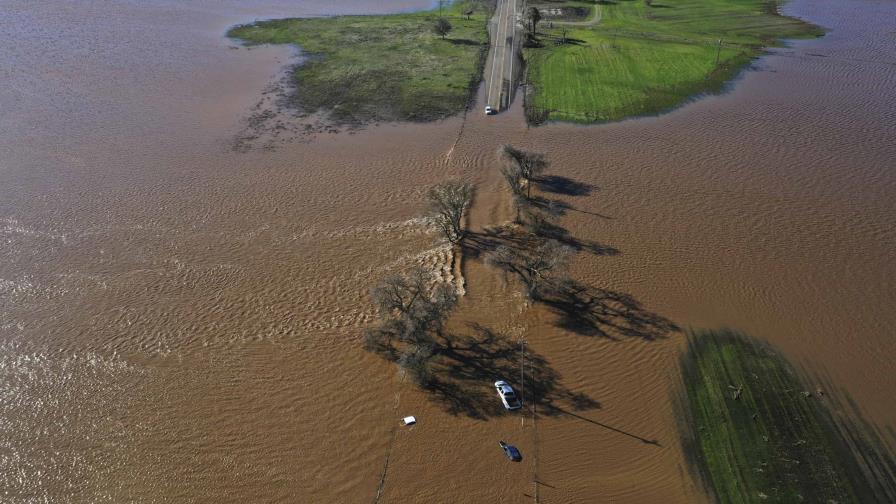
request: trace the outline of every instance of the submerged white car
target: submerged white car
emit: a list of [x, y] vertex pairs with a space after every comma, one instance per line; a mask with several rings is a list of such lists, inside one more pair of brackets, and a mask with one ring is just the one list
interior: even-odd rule
[[486, 106], [485, 109], [485, 114], [487, 115], [491, 115], [495, 114], [495, 113], [494, 109], [490, 106]]
[[511, 386], [504, 381], [497, 381], [494, 385], [503, 404], [507, 410], [515, 410], [521, 408], [521, 403]]

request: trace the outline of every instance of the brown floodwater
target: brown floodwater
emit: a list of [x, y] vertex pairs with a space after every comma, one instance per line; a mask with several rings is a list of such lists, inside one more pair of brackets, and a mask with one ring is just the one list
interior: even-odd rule
[[[785, 10], [830, 29], [826, 37], [770, 51], [737, 79], [726, 93], [694, 101], [669, 114], [592, 127], [558, 125], [526, 129], [518, 103], [508, 113], [488, 118], [476, 113], [426, 125], [389, 125], [235, 149], [260, 101], [296, 55], [285, 47], [239, 49], [222, 34], [232, 24], [265, 17], [394, 11], [427, 7], [425, 0], [363, 1], [30, 2], [0, 1], [0, 26], [8, 42], [0, 47], [0, 489], [3, 502], [350, 502], [497, 502], [666, 502], [704, 501], [679, 446], [675, 394], [682, 328], [729, 326], [771, 342], [811, 374], [825, 377], [883, 431], [896, 422], [896, 311], [896, 172], [896, 4], [890, 1], [795, 0]], [[470, 256], [463, 260], [467, 293], [448, 328], [463, 336], [502, 335], [507, 355], [525, 337], [528, 367], [522, 393], [540, 392], [538, 417], [499, 414], [490, 387], [493, 370], [511, 371], [486, 349], [470, 357], [469, 379], [460, 393], [424, 394], [402, 379], [395, 367], [361, 349], [360, 332], [374, 317], [366, 292], [381, 276], [417, 262], [451, 275], [451, 253], [418, 216], [426, 187], [452, 176], [474, 181], [478, 192], [469, 223], [479, 231], [512, 218], [498, 172], [498, 147], [506, 142], [547, 153], [557, 180], [552, 194], [573, 207], [560, 222], [582, 247], [571, 269], [579, 282], [617, 293], [591, 331], [571, 323], [558, 311], [525, 302], [514, 282]], [[523, 463], [507, 464], [495, 443], [502, 438], [522, 448]], [[400, 416], [417, 415], [417, 426], [395, 430]]]

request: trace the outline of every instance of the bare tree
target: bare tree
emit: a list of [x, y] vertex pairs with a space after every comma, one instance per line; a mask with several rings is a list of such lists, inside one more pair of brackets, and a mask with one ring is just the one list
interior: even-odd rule
[[434, 337], [442, 333], [444, 323], [448, 315], [457, 303], [457, 295], [455, 286], [443, 283], [439, 283], [430, 289], [428, 294], [415, 303], [404, 322], [405, 327], [402, 339], [418, 344], [434, 341]]
[[541, 18], [541, 13], [538, 8], [533, 6], [528, 8], [525, 13], [525, 19], [529, 22], [530, 32], [533, 36], [536, 32], [537, 25]]
[[526, 205], [527, 201], [522, 186], [522, 177], [519, 168], [516, 164], [510, 164], [501, 168], [501, 172], [509, 188], [516, 213], [515, 221], [519, 222], [522, 208]]
[[377, 308], [381, 318], [409, 316], [418, 300], [426, 295], [427, 285], [432, 276], [420, 267], [415, 267], [404, 274], [393, 274], [385, 278], [375, 287], [371, 291], [371, 296]]
[[442, 37], [443, 39], [450, 33], [453, 28], [449, 21], [443, 17], [439, 17], [433, 25], [433, 32], [438, 35]]
[[504, 146], [503, 151], [504, 155], [511, 163], [517, 167], [520, 176], [526, 183], [526, 199], [531, 198], [531, 186], [539, 174], [543, 173], [547, 168], [549, 164], [543, 154], [524, 151], [516, 148], [509, 144]]
[[455, 181], [448, 181], [432, 187], [427, 194], [428, 205], [426, 214], [432, 218], [450, 243], [456, 244], [463, 240], [466, 234], [462, 218], [464, 212], [472, 200], [473, 189], [471, 184]]
[[382, 321], [378, 326], [367, 329], [363, 334], [364, 347], [398, 363], [419, 386], [426, 386], [431, 380], [431, 362], [437, 352], [436, 336], [441, 336], [444, 323], [457, 301], [456, 289], [451, 285], [436, 282], [432, 274], [420, 267], [415, 267], [402, 274], [395, 274], [384, 279], [370, 292]]
[[371, 290], [371, 296], [383, 321], [378, 334], [365, 334], [365, 341], [368, 346], [375, 346], [374, 343], [388, 344], [393, 338], [406, 342], [419, 345], [432, 341], [434, 335], [441, 332], [444, 321], [457, 302], [457, 294], [453, 286], [442, 283], [434, 284], [433, 275], [420, 267], [415, 267], [402, 275], [397, 274], [388, 276]]
[[555, 240], [546, 240], [534, 247], [520, 248], [505, 246], [498, 246], [487, 259], [491, 264], [518, 274], [526, 286], [527, 294], [531, 297], [537, 297], [543, 284], [563, 277], [573, 250]]

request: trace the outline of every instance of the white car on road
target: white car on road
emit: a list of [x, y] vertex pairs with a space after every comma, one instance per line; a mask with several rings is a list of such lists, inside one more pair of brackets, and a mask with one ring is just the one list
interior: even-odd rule
[[495, 110], [490, 106], [486, 106], [485, 109], [485, 114], [487, 115], [491, 115], [495, 114]]
[[497, 381], [494, 385], [503, 404], [507, 410], [515, 410], [521, 408], [521, 403], [511, 386], [504, 381]]

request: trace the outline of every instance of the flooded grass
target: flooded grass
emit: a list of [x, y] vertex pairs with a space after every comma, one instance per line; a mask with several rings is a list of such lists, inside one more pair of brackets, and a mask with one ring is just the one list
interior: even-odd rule
[[880, 499], [872, 494], [873, 482], [861, 468], [868, 465], [859, 463], [827, 408], [822, 391], [808, 391], [787, 361], [769, 348], [732, 331], [704, 331], [691, 335], [688, 353], [682, 358], [687, 404], [692, 424], [692, 437], [687, 444], [700, 473], [720, 502], [732, 503], [773, 502], [875, 502]]
[[[526, 49], [523, 54], [529, 66], [530, 96], [527, 102], [529, 116], [584, 123], [618, 120], [626, 117], [656, 113], [675, 107], [696, 94], [717, 91], [763, 50], [783, 39], [814, 37], [823, 33], [818, 27], [777, 13], [777, 3], [764, 0], [653, 0], [649, 3], [638, 0], [608, 1], [593, 6], [600, 10], [598, 23], [591, 26], [543, 22], [539, 27], [541, 46]], [[568, 1], [561, 5], [588, 5], [592, 2]]]
[[439, 10], [404, 14], [267, 20], [232, 28], [227, 35], [250, 44], [294, 44], [302, 49], [308, 59], [292, 71], [296, 88], [291, 99], [302, 111], [310, 113], [324, 111], [337, 123], [358, 123], [399, 120], [422, 121], [442, 118], [461, 112], [470, 101], [481, 78], [481, 70], [488, 47], [487, 21], [491, 11], [481, 2], [460, 1], [444, 7], [444, 14], [453, 28], [446, 38], [442, 38], [432, 32]]

